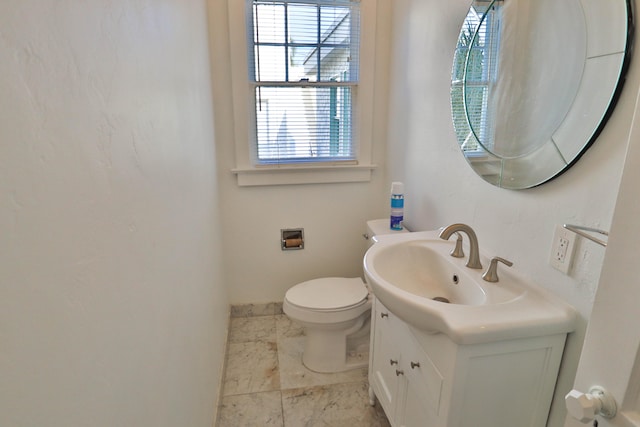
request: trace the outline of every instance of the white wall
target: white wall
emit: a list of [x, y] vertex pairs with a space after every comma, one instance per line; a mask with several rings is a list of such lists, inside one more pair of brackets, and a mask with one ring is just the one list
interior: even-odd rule
[[392, 58], [389, 135], [389, 173], [392, 180], [404, 180], [406, 184], [407, 224], [416, 229], [433, 229], [456, 221], [471, 224], [477, 232], [482, 249], [489, 254], [503, 256], [513, 261], [516, 268], [576, 307], [580, 314], [578, 329], [569, 339], [555, 403], [549, 425], [553, 427], [562, 425], [564, 420], [564, 406], [561, 399], [571, 387], [579, 356], [587, 320], [590, 315], [604, 254], [604, 248], [579, 239], [574, 268], [568, 277], [547, 265], [552, 237], [556, 224], [573, 223], [609, 229], [619, 185], [639, 77], [635, 66], [640, 56], [637, 49], [624, 93], [612, 118], [599, 139], [576, 166], [557, 179], [538, 188], [524, 191], [508, 191], [491, 186], [475, 175], [459, 152], [450, 118], [449, 98], [450, 70], [459, 29], [470, 3], [466, 0], [443, 2], [432, 0], [396, 0], [393, 6]]
[[[637, 425], [637, 415], [640, 408], [640, 390], [637, 386], [640, 376], [640, 358], [638, 352], [640, 348], [640, 335], [637, 331], [637, 326], [640, 321], [640, 312], [637, 307], [640, 296], [636, 270], [632, 268], [640, 255], [640, 248], [638, 244], [640, 207], [637, 188], [640, 181], [640, 97], [636, 100], [636, 108], [623, 173], [601, 276], [575, 381], [575, 390], [587, 392], [594, 384], [605, 388], [616, 402], [618, 415], [610, 420], [599, 417], [599, 425], [604, 427]], [[569, 416], [564, 427], [584, 427], [584, 424]]]
[[221, 276], [214, 139], [205, 1], [133, 0], [125, 2], [95, 1], [24, 0], [0, 3], [0, 344], [0, 426], [212, 426], [227, 323], [227, 299]]
[[[246, 46], [230, 46], [228, 37], [227, 0], [209, 0], [213, 62], [214, 101], [222, 113], [216, 117], [216, 140], [220, 149], [219, 166], [219, 177], [223, 214], [224, 257], [231, 304], [283, 301], [285, 291], [298, 282], [324, 276], [357, 276], [362, 274], [363, 237], [366, 220], [386, 216], [387, 210], [389, 185], [386, 177], [385, 158], [387, 95], [389, 0], [379, 0], [378, 8], [381, 17], [377, 24], [378, 30], [376, 61], [375, 124], [373, 146], [373, 158], [378, 167], [374, 172], [372, 181], [365, 183], [301, 185], [266, 187], [238, 187], [231, 171], [236, 165], [235, 161], [231, 85], [232, 77], [229, 65], [229, 48], [246, 50]], [[300, 251], [281, 251], [279, 241], [281, 228], [303, 227], [305, 232], [305, 249]]]

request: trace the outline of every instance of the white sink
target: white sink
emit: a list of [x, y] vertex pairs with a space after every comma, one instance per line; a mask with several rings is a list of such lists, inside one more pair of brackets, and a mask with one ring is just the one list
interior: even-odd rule
[[455, 258], [449, 255], [454, 246], [454, 239], [447, 241], [438, 238], [439, 230], [376, 237], [377, 243], [370, 248], [364, 259], [365, 276], [377, 298], [398, 317], [419, 330], [431, 333], [443, 333], [459, 344], [472, 344], [510, 339], [566, 333], [574, 331], [576, 314], [573, 308], [552, 294], [520, 277], [514, 267], [498, 266], [499, 282], [491, 283], [483, 280], [482, 275], [491, 260], [481, 256], [484, 269], [472, 269], [465, 266], [467, 258]]

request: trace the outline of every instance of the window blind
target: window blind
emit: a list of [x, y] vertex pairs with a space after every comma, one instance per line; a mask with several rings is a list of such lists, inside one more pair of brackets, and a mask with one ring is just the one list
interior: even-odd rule
[[353, 113], [359, 70], [359, 5], [357, 1], [333, 0], [251, 0], [250, 4], [249, 35], [249, 79], [254, 94], [255, 134], [254, 155], [257, 164], [355, 160], [357, 155], [353, 135]]

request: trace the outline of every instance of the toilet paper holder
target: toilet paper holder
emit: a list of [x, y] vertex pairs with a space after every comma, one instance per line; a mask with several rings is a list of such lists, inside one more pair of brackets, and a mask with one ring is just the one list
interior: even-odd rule
[[297, 250], [304, 249], [304, 228], [297, 228], [295, 229], [281, 229], [281, 248], [284, 252], [284, 250]]

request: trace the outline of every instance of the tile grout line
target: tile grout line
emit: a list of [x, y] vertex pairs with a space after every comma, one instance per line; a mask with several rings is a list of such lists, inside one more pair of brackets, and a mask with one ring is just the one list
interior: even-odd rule
[[280, 366], [281, 366], [280, 355], [280, 336], [278, 323], [278, 315], [274, 313], [273, 318], [274, 318], [275, 330], [276, 357], [276, 359], [278, 366], [278, 390], [280, 397], [280, 411], [282, 419], [282, 426], [286, 427], [282, 389], [282, 378]]

